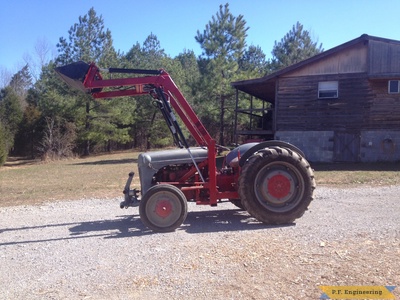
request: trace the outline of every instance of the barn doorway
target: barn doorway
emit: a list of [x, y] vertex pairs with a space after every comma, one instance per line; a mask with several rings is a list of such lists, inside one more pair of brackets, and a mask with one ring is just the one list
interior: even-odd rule
[[334, 147], [333, 160], [336, 162], [360, 162], [360, 143], [361, 137], [359, 132], [354, 133], [346, 132], [334, 132]]

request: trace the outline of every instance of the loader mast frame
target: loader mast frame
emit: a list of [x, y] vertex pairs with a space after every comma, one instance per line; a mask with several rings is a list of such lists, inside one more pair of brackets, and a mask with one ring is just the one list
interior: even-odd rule
[[216, 143], [191, 107], [170, 76], [165, 70], [118, 69], [116, 68], [105, 69], [110, 73], [125, 73], [150, 75], [151, 76], [108, 79], [103, 79], [99, 68], [93, 63], [91, 63], [82, 84], [85, 91], [91, 94], [95, 99], [131, 96], [150, 95], [155, 99], [158, 107], [162, 113], [177, 145], [181, 148], [186, 148], [190, 155], [190, 149], [171, 108], [172, 107], [185, 125], [199, 146], [208, 148], [208, 156], [207, 160], [208, 168], [208, 177], [206, 181], [200, 172], [196, 163], [195, 164], [198, 173], [201, 180], [195, 182], [193, 186], [187, 187], [182, 187], [182, 190], [208, 190], [209, 196], [209, 201], [204, 201], [197, 200], [197, 204], [203, 204], [216, 205], [219, 198], [235, 199], [239, 198], [238, 193], [233, 191], [219, 191], [217, 186]]

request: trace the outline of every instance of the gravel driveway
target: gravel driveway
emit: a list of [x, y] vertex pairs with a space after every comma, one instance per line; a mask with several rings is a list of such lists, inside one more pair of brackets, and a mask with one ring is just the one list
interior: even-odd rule
[[140, 222], [137, 208], [124, 210], [119, 209], [120, 199], [90, 199], [52, 203], [39, 206], [0, 207], [0, 299], [318, 299], [321, 295], [320, 285], [395, 285], [394, 295], [400, 299], [400, 186], [371, 188], [367, 187], [340, 189], [317, 186], [316, 197], [307, 213], [292, 226], [266, 226], [257, 222], [228, 202], [221, 204], [214, 208], [189, 203], [189, 214], [182, 227], [174, 232], [162, 234], [149, 232]]

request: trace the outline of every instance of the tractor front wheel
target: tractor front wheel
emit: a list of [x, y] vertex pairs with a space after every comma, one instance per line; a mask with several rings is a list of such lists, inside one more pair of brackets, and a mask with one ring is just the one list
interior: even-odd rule
[[181, 190], [174, 186], [166, 184], [161, 184], [151, 187], [145, 194], [140, 202], [139, 208], [139, 212], [141, 220], [147, 227], [157, 232], [169, 232], [173, 231], [183, 223], [187, 215], [187, 201], [185, 196]]
[[253, 217], [262, 222], [269, 224], [280, 224], [291, 223], [304, 214], [313, 198], [313, 192], [315, 188], [315, 183], [313, 171], [306, 159], [299, 154], [289, 149], [281, 147], [270, 147], [261, 150], [252, 155], [244, 165], [239, 180], [239, 193], [243, 206]]

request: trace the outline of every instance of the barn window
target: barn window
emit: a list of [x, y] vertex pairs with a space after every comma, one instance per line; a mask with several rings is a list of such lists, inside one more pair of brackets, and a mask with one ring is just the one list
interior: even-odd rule
[[389, 80], [388, 89], [389, 94], [398, 93], [400, 93], [400, 81], [398, 80]]
[[329, 98], [338, 98], [338, 81], [326, 81], [322, 82], [319, 82], [318, 87], [318, 98], [322, 99]]

